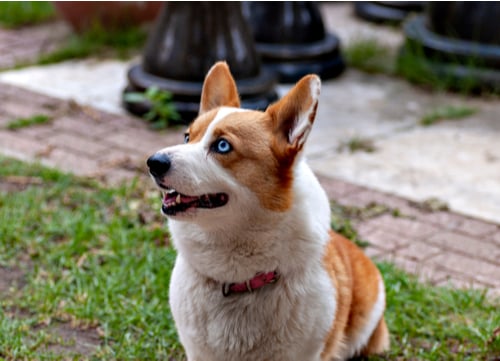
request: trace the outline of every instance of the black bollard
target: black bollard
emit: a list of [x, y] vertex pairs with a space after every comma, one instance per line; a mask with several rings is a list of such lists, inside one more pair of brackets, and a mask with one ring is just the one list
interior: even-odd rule
[[434, 76], [443, 80], [449, 89], [472, 92], [480, 92], [484, 90], [496, 92], [500, 91], [500, 33], [498, 29], [500, 18], [500, 3], [496, 2], [429, 2], [426, 14], [409, 20], [404, 26], [406, 41], [398, 60], [400, 67], [406, 63], [414, 64], [419, 61]]
[[337, 36], [326, 32], [319, 8], [315, 2], [276, 2], [258, 1], [256, 2], [243, 2], [243, 12], [252, 29], [256, 43], [256, 47], [261, 56], [265, 67], [277, 73], [281, 82], [290, 83], [295, 82], [305, 75], [314, 72], [324, 79], [336, 77], [344, 70], [345, 66], [340, 49], [340, 42]]
[[189, 124], [198, 113], [203, 80], [207, 72], [216, 61], [223, 60], [227, 62], [236, 81], [241, 99], [242, 107], [262, 110], [278, 98], [275, 88], [276, 78], [273, 74], [262, 68], [251, 32], [241, 12], [241, 5], [236, 2], [166, 2], [148, 38], [143, 57], [142, 64], [132, 66], [128, 72], [128, 85], [124, 92], [124, 105], [131, 112], [138, 115], [146, 113], [151, 105], [147, 103], [127, 102], [125, 94], [133, 92], [142, 92], [153, 86], [171, 93], [173, 104], [182, 119], [180, 123]]

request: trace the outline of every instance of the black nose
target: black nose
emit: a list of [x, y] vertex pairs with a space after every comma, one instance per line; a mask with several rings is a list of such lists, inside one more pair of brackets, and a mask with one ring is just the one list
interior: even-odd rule
[[171, 165], [171, 159], [167, 154], [163, 153], [156, 153], [147, 159], [147, 164], [149, 168], [150, 173], [155, 177], [160, 177], [166, 174], [169, 169]]

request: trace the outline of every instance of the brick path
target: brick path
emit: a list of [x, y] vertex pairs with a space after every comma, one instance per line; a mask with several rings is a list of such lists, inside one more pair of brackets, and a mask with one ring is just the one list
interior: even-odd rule
[[69, 28], [62, 22], [56, 22], [33, 27], [26, 27], [18, 29], [0, 29], [0, 69], [4, 69], [12, 67], [20, 63], [30, 63], [41, 54], [50, 52], [57, 48], [61, 42], [70, 32]]
[[[146, 179], [145, 159], [156, 150], [182, 141], [182, 130], [152, 131], [138, 118], [113, 115], [88, 107], [83, 107], [71, 101], [64, 101], [5, 84], [0, 82], [0, 153], [17, 158], [30, 161], [35, 160], [79, 175], [95, 177], [109, 183], [113, 183], [140, 175]], [[401, 198], [375, 191], [339, 180], [319, 175], [320, 180], [332, 200], [344, 205], [362, 207], [376, 202], [400, 213], [396, 218], [387, 212], [368, 219], [355, 221], [355, 225], [361, 238], [369, 242], [366, 252], [375, 259], [391, 261], [401, 268], [418, 275], [420, 279], [438, 285], [449, 284], [458, 287], [488, 288], [491, 295], [500, 296], [500, 226], [446, 211], [432, 212]], [[62, 31], [50, 31], [50, 26], [44, 26], [29, 30], [0, 30], [0, 68], [14, 65], [16, 61], [29, 62], [57, 41], [66, 30], [62, 25], [56, 24]], [[12, 120], [21, 117], [28, 117], [41, 113], [51, 117], [50, 123], [16, 130], [7, 130], [6, 125]]]

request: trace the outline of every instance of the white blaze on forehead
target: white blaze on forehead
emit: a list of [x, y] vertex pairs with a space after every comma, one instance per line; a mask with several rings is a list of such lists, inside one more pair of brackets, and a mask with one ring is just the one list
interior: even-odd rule
[[230, 114], [240, 112], [248, 111], [248, 110], [240, 108], [228, 107], [221, 107], [212, 121], [209, 125], [202, 139], [201, 143], [203, 144], [207, 144], [211, 140], [214, 128], [221, 120], [225, 118]]

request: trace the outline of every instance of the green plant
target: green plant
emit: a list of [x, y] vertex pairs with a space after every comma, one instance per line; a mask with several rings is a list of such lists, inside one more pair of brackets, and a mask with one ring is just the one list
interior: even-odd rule
[[2, 1], [0, 4], [0, 24], [3, 26], [13, 28], [27, 25], [31, 25], [51, 20], [55, 18], [55, 11], [51, 3], [52, 2], [40, 1]]
[[38, 114], [31, 117], [25, 118], [19, 118], [12, 121], [7, 124], [7, 128], [11, 130], [13, 130], [31, 126], [34, 125], [44, 124], [50, 121], [51, 121], [51, 117], [42, 114]]
[[344, 52], [345, 59], [349, 66], [353, 67], [368, 73], [376, 73], [393, 74], [395, 70], [395, 58], [391, 50], [388, 46], [382, 45], [376, 38], [360, 38], [350, 43], [345, 47]]
[[462, 119], [476, 113], [478, 109], [465, 106], [442, 106], [431, 111], [423, 116], [420, 120], [420, 125], [428, 126], [436, 123], [441, 121], [450, 119], [455, 120]]
[[157, 87], [149, 87], [144, 93], [134, 92], [126, 93], [124, 97], [125, 101], [133, 103], [141, 103], [143, 102], [148, 104], [150, 108], [143, 116], [144, 119], [152, 123], [152, 127], [155, 129], [159, 129], [166, 128], [174, 122], [180, 120], [180, 115], [176, 110], [172, 102], [172, 95], [170, 92], [162, 90]]
[[340, 144], [337, 151], [342, 151], [345, 149], [352, 153], [360, 151], [371, 153], [376, 151], [376, 148], [372, 139], [357, 137], [353, 137], [348, 140]]
[[[490, 85], [486, 85], [483, 80], [488, 77], [488, 71], [484, 68], [481, 60], [476, 58], [463, 59], [450, 55], [446, 57], [428, 54], [420, 43], [408, 39], [400, 50], [396, 63], [396, 73], [414, 84], [418, 84], [438, 91], [449, 90], [455, 91], [466, 94], [475, 94], [484, 92], [495, 93], [500, 92], [500, 89], [496, 89]], [[464, 69], [469, 69], [465, 73]]]

